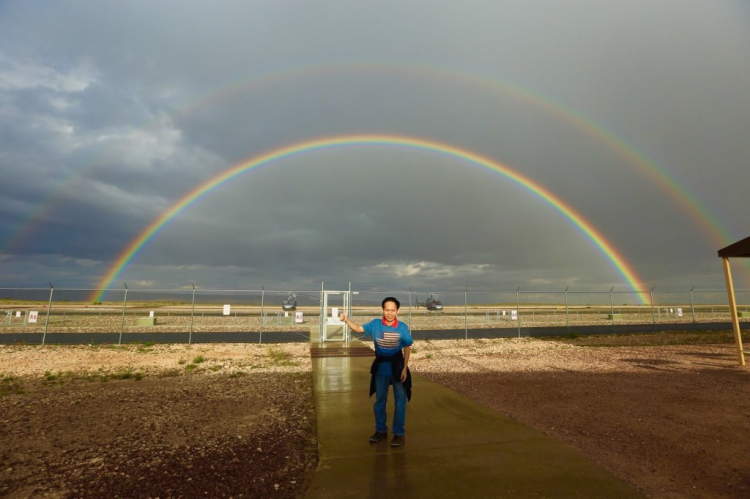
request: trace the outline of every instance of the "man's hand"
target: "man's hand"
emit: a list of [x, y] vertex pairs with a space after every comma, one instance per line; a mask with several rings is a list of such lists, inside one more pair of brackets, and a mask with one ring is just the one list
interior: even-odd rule
[[348, 319], [348, 315], [345, 313], [341, 313], [339, 316], [340, 321], [344, 322], [348, 326], [351, 331], [358, 333], [363, 333], [365, 332], [362, 326]]
[[407, 375], [408, 362], [409, 362], [411, 351], [411, 346], [410, 346], [403, 348], [404, 356], [404, 365], [401, 376], [401, 382], [405, 382]]

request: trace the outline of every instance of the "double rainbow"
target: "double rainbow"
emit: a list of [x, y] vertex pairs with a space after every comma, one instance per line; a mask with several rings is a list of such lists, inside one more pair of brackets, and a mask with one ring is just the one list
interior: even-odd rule
[[[179, 114], [188, 114], [204, 106], [249, 92], [254, 92], [288, 80], [303, 79], [318, 75], [349, 73], [358, 74], [369, 71], [379, 74], [393, 74], [419, 78], [430, 78], [454, 82], [458, 85], [471, 85], [476, 89], [512, 98], [529, 106], [541, 110], [584, 133], [620, 156], [642, 173], [682, 210], [691, 222], [701, 229], [705, 239], [715, 246], [722, 247], [736, 239], [724, 225], [720, 218], [713, 214], [705, 205], [665, 168], [625, 141], [603, 125], [550, 97], [494, 75], [486, 75], [453, 68], [444, 68], [422, 64], [406, 64], [387, 62], [354, 62], [315, 64], [307, 66], [273, 70], [238, 81], [232, 82], [181, 103], [172, 112]], [[6, 234], [0, 236], [0, 253], [11, 251], [32, 233], [63, 198], [63, 194], [76, 177], [83, 176], [98, 165], [109, 161], [108, 154], [77, 169], [71, 177], [62, 181], [42, 199]], [[518, 175], [515, 180], [530, 189], [534, 190], [523, 176]], [[443, 147], [459, 152], [458, 156], [467, 152], [448, 146]], [[484, 166], [500, 172], [495, 166], [487, 166], [495, 163], [489, 161]], [[205, 184], [191, 192], [188, 196], [202, 190]], [[422, 143], [437, 144], [433, 142], [416, 140]], [[577, 224], [585, 232], [589, 233], [582, 225]], [[539, 185], [540, 190], [535, 192], [547, 191]], [[750, 260], [744, 265], [750, 268]], [[598, 231], [592, 232], [602, 237]], [[281, 152], [289, 148], [276, 151]]]

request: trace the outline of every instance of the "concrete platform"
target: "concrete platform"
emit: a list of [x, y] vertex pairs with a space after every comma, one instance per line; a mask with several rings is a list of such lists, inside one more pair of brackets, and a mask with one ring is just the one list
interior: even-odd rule
[[[570, 447], [500, 415], [444, 387], [413, 374], [413, 397], [407, 408], [405, 445], [391, 449], [389, 440], [370, 445], [368, 438], [374, 431], [373, 402], [368, 395], [372, 357], [342, 356], [319, 356], [312, 359], [320, 463], [305, 497], [312, 498], [426, 497], [486, 498], [525, 497], [613, 498], [640, 498], [645, 497], [624, 481], [614, 476]], [[315, 346], [322, 348], [341, 349], [347, 345], [340, 343], [324, 343]], [[392, 421], [393, 406], [392, 392], [389, 397], [389, 428]], [[362, 342], [354, 341], [352, 347], [362, 347]]]

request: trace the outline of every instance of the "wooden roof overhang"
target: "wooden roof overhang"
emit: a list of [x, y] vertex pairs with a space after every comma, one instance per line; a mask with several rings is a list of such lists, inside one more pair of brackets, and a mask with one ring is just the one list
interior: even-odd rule
[[741, 240], [718, 251], [718, 256], [724, 258], [750, 258], [750, 237]]
[[725, 278], [729, 300], [729, 305], [739, 362], [739, 366], [746, 366], [744, 354], [749, 352], [743, 349], [741, 332], [731, 271], [729, 258], [750, 258], [750, 237], [747, 237], [718, 251], [718, 256], [722, 258]]

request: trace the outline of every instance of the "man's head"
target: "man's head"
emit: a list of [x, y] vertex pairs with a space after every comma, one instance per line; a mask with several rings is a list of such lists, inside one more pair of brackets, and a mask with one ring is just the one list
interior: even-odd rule
[[383, 315], [387, 322], [393, 322], [397, 315], [398, 311], [400, 307], [400, 302], [396, 298], [392, 297], [386, 297], [382, 302]]
[[392, 302], [395, 306], [396, 310], [400, 309], [400, 301], [394, 297], [388, 297], [384, 298], [381, 304], [381, 308], [385, 309], [388, 302]]

